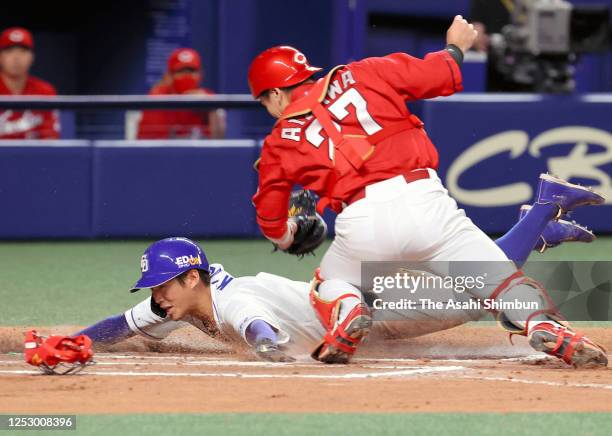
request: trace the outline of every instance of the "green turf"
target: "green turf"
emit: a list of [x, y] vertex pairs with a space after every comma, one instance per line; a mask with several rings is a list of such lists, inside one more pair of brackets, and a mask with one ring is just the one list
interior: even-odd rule
[[[0, 243], [0, 301], [4, 302], [0, 320], [0, 325], [42, 325], [87, 324], [109, 315], [125, 310], [146, 297], [148, 290], [131, 295], [128, 291], [140, 274], [140, 257], [150, 241], [136, 241], [124, 242], [115, 241], [111, 242], [34, 242]], [[220, 262], [234, 275], [250, 275], [265, 271], [305, 281], [309, 281], [321, 257], [308, 256], [301, 260], [280, 252], [272, 253], [271, 244], [263, 240], [251, 241], [218, 241], [202, 241], [210, 262]]]
[[[4, 302], [0, 320], [0, 325], [41, 325], [88, 324], [106, 316], [124, 311], [145, 297], [148, 291], [132, 294], [126, 291], [138, 278], [140, 256], [150, 241], [104, 242], [0, 242], [0, 300]], [[223, 263], [226, 269], [236, 275], [248, 275], [263, 271], [307, 281], [320, 261], [321, 255], [300, 260], [279, 252], [271, 253], [271, 244], [263, 240], [202, 241], [210, 261]], [[593, 244], [567, 244], [548, 251], [543, 255], [534, 253], [529, 260], [612, 260], [612, 238], [601, 238]]]
[[528, 261], [541, 260], [553, 261], [556, 260], [585, 261], [589, 260], [602, 261], [612, 261], [612, 236], [604, 236], [589, 244], [581, 243], [566, 243], [560, 246], [548, 250], [543, 254], [533, 252]]
[[[140, 434], [150, 436], [159, 434], [250, 435], [345, 435], [409, 434], [424, 435], [512, 435], [516, 434], [595, 435], [611, 434], [612, 414], [326, 414], [206, 414], [202, 415], [116, 415], [79, 416], [75, 434], [93, 435], [122, 434]], [[89, 324], [111, 314], [119, 313], [144, 298], [147, 292], [130, 294], [127, 290], [139, 275], [139, 258], [149, 241], [114, 242], [0, 243], [0, 299], [3, 303], [0, 315], [0, 325], [38, 325]], [[237, 275], [246, 275], [266, 271], [307, 281], [322, 257], [308, 257], [300, 261], [281, 253], [271, 253], [270, 244], [264, 241], [202, 241], [211, 262], [222, 262], [228, 270]], [[566, 244], [542, 255], [534, 254], [530, 260], [612, 260], [612, 238], [602, 238], [593, 244]], [[199, 398], [194, 391], [194, 397], [185, 401], [214, 401], [214, 399]], [[69, 434], [65, 432], [45, 432], [45, 434]]]
[[[350, 435], [354, 436], [393, 435], [463, 435], [468, 436], [491, 435], [499, 436], [510, 435], [562, 435], [575, 436], [608, 435], [612, 426], [612, 414], [560, 414], [454, 414], [249, 414], [157, 415], [117, 415], [77, 416], [77, 432], [44, 432], [50, 434], [105, 435], [111, 434], [142, 435], [148, 436], [173, 434], [229, 435], [257, 436], [284, 435], [292, 436], [313, 435]], [[198, 399], [205, 402], [210, 399]]]

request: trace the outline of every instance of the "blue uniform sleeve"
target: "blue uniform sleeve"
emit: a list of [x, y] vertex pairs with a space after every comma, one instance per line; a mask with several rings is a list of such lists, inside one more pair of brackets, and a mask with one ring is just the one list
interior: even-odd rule
[[122, 313], [117, 315], [109, 317], [90, 326], [79, 332], [75, 333], [75, 335], [79, 335], [83, 334], [89, 336], [94, 343], [112, 344], [128, 338], [135, 335], [135, 334], [129, 326], [126, 319], [125, 314]]
[[270, 339], [275, 345], [277, 342], [277, 336], [272, 326], [263, 320], [259, 319], [256, 319], [250, 323], [246, 329], [245, 333], [245, 337], [246, 341], [250, 344], [256, 344], [265, 339]]

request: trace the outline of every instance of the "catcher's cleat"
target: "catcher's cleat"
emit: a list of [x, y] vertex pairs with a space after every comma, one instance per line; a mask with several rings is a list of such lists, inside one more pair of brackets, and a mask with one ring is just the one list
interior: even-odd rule
[[356, 305], [341, 324], [336, 323], [326, 334], [320, 345], [313, 351], [312, 356], [315, 359], [325, 363], [334, 363], [347, 364], [357, 348], [357, 347], [368, 334], [372, 325], [372, 319], [367, 305], [361, 303]]
[[605, 202], [605, 198], [590, 188], [575, 184], [570, 183], [562, 179], [549, 174], [541, 174], [539, 178], [539, 183], [536, 201], [543, 204], [552, 203], [556, 204], [561, 208], [558, 218], [564, 213], [571, 211], [580, 206], [593, 205], [599, 205]]
[[574, 331], [570, 328], [559, 324], [553, 324], [549, 322], [541, 322], [533, 327], [530, 331], [528, 337], [530, 345], [536, 350], [561, 359], [568, 364], [578, 368], [595, 368], [606, 367], [608, 362], [607, 356], [604, 349], [590, 340], [582, 334]]
[[[534, 249], [542, 253], [548, 248], [556, 247], [562, 243], [575, 241], [588, 243], [593, 242], [596, 238], [595, 234], [587, 228], [573, 221], [560, 219], [557, 221], [550, 221], [545, 228], [542, 233], [539, 240]], [[527, 205], [523, 205], [520, 209], [519, 219], [522, 219], [532, 206]]]

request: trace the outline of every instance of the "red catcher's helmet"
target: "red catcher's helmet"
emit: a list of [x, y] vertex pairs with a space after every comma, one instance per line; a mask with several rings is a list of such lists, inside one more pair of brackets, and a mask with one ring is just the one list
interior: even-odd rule
[[307, 79], [322, 69], [309, 65], [306, 56], [295, 48], [288, 46], [277, 46], [268, 49], [259, 54], [253, 61], [249, 69], [248, 76], [249, 87], [254, 98], [258, 98], [264, 91], [274, 88], [283, 88], [295, 85]]
[[38, 367], [46, 374], [62, 374], [76, 373], [92, 363], [93, 354], [92, 347], [92, 341], [87, 335], [81, 335], [72, 337], [53, 335], [46, 338], [39, 336], [35, 330], [27, 332], [24, 344], [24, 353], [25, 361], [30, 364]]

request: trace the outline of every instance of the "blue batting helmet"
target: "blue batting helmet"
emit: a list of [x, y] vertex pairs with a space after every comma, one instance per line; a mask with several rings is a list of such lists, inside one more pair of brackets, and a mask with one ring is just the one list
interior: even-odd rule
[[209, 271], [209, 265], [203, 250], [197, 243], [186, 238], [180, 237], [174, 237], [161, 240], [154, 243], [147, 248], [141, 258], [141, 277], [129, 292], [135, 292], [143, 288], [150, 288], [158, 286], [174, 278], [191, 269], [196, 269]]

